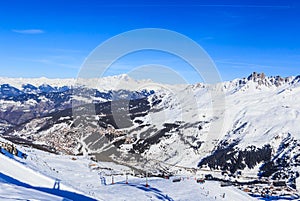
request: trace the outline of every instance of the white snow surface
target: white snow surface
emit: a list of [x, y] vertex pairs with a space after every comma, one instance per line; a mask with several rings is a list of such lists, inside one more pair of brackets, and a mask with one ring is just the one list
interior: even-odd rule
[[[111, 163], [96, 163], [85, 157], [76, 157], [61, 155], [56, 155], [37, 150], [30, 148], [20, 148], [28, 154], [27, 160], [19, 159], [12, 159], [0, 154], [0, 169], [1, 173], [0, 180], [0, 200], [68, 200], [66, 197], [53, 194], [51, 190], [56, 178], [61, 180], [60, 190], [63, 190], [88, 196], [97, 200], [183, 200], [197, 200], [201, 201], [222, 200], [241, 200], [245, 201], [250, 200], [256, 200], [245, 193], [233, 187], [221, 187], [218, 182], [207, 181], [203, 184], [196, 183], [195, 177], [189, 176], [180, 176], [184, 179], [180, 182], [172, 182], [172, 178], [168, 179], [158, 178], [152, 177], [148, 178], [149, 187], [145, 187], [146, 178], [139, 178], [131, 176], [128, 177], [128, 184], [125, 183], [125, 175], [123, 175], [129, 168]], [[101, 185], [100, 179], [98, 174], [100, 170], [106, 179], [107, 185]], [[112, 184], [112, 178], [109, 174], [115, 174], [114, 179], [114, 184]], [[17, 180], [18, 182], [12, 181], [5, 179], [7, 176], [13, 180]], [[42, 189], [49, 188], [49, 192]], [[26, 184], [27, 184], [33, 187], [27, 187]], [[114, 170], [108, 170], [109, 167]], [[221, 197], [225, 194], [225, 198]]]

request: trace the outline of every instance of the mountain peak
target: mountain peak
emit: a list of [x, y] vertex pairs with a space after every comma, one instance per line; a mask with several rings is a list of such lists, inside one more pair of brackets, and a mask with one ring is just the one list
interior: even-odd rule
[[252, 74], [248, 76], [247, 80], [250, 81], [251, 80], [255, 81], [264, 80], [266, 76], [264, 75], [266, 74], [262, 73], [253, 72]]
[[262, 73], [253, 72], [247, 79], [248, 81], [252, 81], [258, 83], [258, 85], [264, 85], [269, 87], [273, 85], [276, 85], [274, 86], [278, 87], [284, 84], [289, 82], [290, 81], [290, 77], [286, 77], [284, 78], [280, 76], [271, 76], [269, 77], [265, 75], [266, 74], [262, 72]]

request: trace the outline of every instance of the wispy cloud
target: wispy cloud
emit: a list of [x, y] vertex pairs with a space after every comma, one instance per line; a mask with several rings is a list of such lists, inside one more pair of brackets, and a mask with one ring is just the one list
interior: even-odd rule
[[268, 65], [264, 65], [251, 63], [241, 62], [236, 62], [226, 61], [216, 60], [215, 63], [220, 64], [224, 64], [231, 65], [233, 67], [247, 67], [251, 68], [252, 67], [256, 68], [257, 67], [270, 68], [274, 68], [274, 66]]
[[66, 62], [62, 62], [56, 61], [49, 59], [33, 59], [30, 61], [40, 63], [48, 65], [59, 66], [72, 69], [79, 69], [80, 65], [79, 63], [78, 67], [76, 64], [72, 65], [73, 64], [69, 64]]
[[12, 31], [16, 33], [25, 34], [40, 34], [45, 33], [45, 31], [40, 29], [29, 29], [19, 30], [13, 29]]
[[285, 8], [283, 9], [292, 8], [288, 5], [263, 5], [247, 4], [197, 4], [193, 6], [202, 7], [221, 7], [238, 8]]
[[81, 63], [81, 61], [73, 60], [70, 59], [66, 61], [65, 60], [55, 59], [54, 57], [44, 58], [37, 59], [25, 58], [15, 57], [11, 57], [11, 59], [16, 60], [24, 61], [29, 62], [39, 63], [47, 65], [50, 65], [54, 67], [63, 67], [71, 69], [76, 69], [77, 71], [80, 67]]
[[[269, 61], [269, 62], [265, 60], [260, 63], [256, 63], [236, 62], [226, 61], [218, 60], [214, 62], [218, 65], [216, 66], [224, 66], [229, 67], [232, 69], [240, 70], [245, 69], [256, 71], [260, 70], [263, 71], [270, 71], [275, 70], [284, 72], [288, 70], [289, 71], [293, 71], [297, 72], [293, 74], [298, 74], [299, 70], [299, 66], [300, 62], [298, 60], [294, 60], [290, 59], [291, 60], [287, 60], [277, 61], [278, 60], [273, 61]], [[267, 66], [266, 64], [267, 62]]]
[[232, 8], [259, 8], [284, 9], [288, 9], [292, 7], [289, 5], [281, 5], [265, 4], [261, 5], [257, 4], [199, 4], [195, 3], [189, 4], [171, 4], [167, 3], [161, 4], [138, 4], [132, 3], [134, 4], [104, 4], [100, 6], [105, 7], [205, 7], [214, 7], [227, 8], [225, 7]]

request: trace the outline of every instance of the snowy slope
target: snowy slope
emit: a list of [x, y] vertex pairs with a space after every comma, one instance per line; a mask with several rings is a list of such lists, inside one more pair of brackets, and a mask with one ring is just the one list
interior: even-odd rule
[[[1, 154], [0, 153], [0, 158], [1, 162], [0, 165], [1, 173], [7, 175], [5, 176], [11, 177], [17, 180], [21, 181], [30, 185], [38, 187], [53, 188], [53, 186], [55, 182], [55, 180], [38, 173], [18, 162]], [[60, 188], [61, 190], [65, 190], [77, 192], [75, 190], [66, 186], [62, 184], [61, 183]]]
[[0, 171], [1, 169], [0, 178], [0, 185], [4, 188], [1, 188], [3, 199], [17, 199], [18, 196], [22, 199], [46, 199], [62, 200], [80, 198], [87, 200], [93, 200], [93, 199], [83, 196], [81, 192], [67, 186], [63, 184], [55, 185], [56, 179], [51, 178], [41, 174], [31, 169], [18, 161], [16, 161], [12, 158], [0, 154]]
[[221, 142], [218, 147], [221, 149], [232, 146], [236, 149], [245, 150], [251, 146], [255, 146], [257, 148], [261, 148], [266, 145], [271, 145], [272, 156], [276, 155], [276, 153], [284, 139], [288, 137], [300, 141], [300, 135], [298, 123], [300, 119], [299, 113], [300, 109], [299, 99], [300, 95], [299, 81], [297, 77], [293, 77], [287, 78], [276, 86], [269, 83], [275, 78], [266, 78], [255, 81], [251, 79], [240, 85], [236, 85], [241, 80], [236, 80], [232, 82], [225, 83], [226, 100], [225, 109], [225, 117], [223, 127], [224, 133], [220, 136]]
[[51, 200], [56, 201], [61, 201], [66, 200], [65, 198], [57, 196], [42, 192], [38, 190], [34, 190], [29, 188], [24, 187], [8, 183], [6, 181], [2, 182], [0, 178], [0, 199], [3, 201], [22, 200], [34, 200], [47, 201]]
[[[23, 164], [0, 154], [0, 184], [1, 188], [0, 192], [1, 200], [14, 200], [18, 199], [39, 200], [69, 200], [64, 198], [65, 193], [58, 195], [57, 190], [45, 190], [53, 188], [54, 179], [49, 179], [54, 176], [62, 182], [75, 187], [71, 188], [61, 184], [60, 191], [66, 190], [69, 192], [79, 192], [73, 189], [79, 189], [85, 194], [95, 197], [98, 200], [196, 200], [204, 200], [209, 201], [216, 200], [255, 200], [246, 194], [233, 187], [220, 187], [219, 183], [207, 181], [205, 184], [197, 184], [193, 177], [189, 176], [183, 176], [184, 180], [177, 183], [172, 182], [172, 179], [152, 178], [148, 178], [149, 187], [145, 187], [145, 178], [138, 178], [129, 175], [128, 184], [125, 184], [125, 179], [124, 172], [129, 171], [127, 167], [122, 166], [111, 163], [96, 163], [85, 157], [74, 157], [51, 154], [30, 148], [20, 148], [29, 154], [27, 161], [21, 161], [25, 164]], [[105, 176], [107, 185], [105, 186], [101, 185], [98, 173], [100, 172]], [[114, 173], [114, 184], [111, 184], [111, 173]], [[85, 200], [83, 199], [74, 199], [77, 200]], [[225, 194], [225, 198], [221, 197]]]

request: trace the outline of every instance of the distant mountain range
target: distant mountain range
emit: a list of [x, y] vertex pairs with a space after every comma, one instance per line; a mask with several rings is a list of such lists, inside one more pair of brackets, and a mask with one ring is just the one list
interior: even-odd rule
[[[0, 131], [3, 137], [19, 143], [25, 143], [41, 147], [50, 151], [71, 154], [94, 154], [98, 160], [113, 161], [125, 164], [135, 169], [140, 170], [147, 168], [152, 172], [165, 173], [170, 173], [178, 171], [179, 167], [202, 168], [225, 171], [233, 175], [239, 172], [245, 175], [285, 179], [292, 187], [295, 179], [300, 174], [300, 131], [299, 127], [300, 117], [300, 76], [283, 78], [279, 76], [269, 77], [261, 73], [253, 73], [248, 77], [211, 85], [202, 83], [191, 85], [172, 86], [153, 83], [149, 80], [143, 81], [136, 81], [125, 75], [111, 77], [80, 82], [73, 80], [25, 79], [0, 78]], [[220, 129], [214, 130], [214, 125], [221, 125]], [[216, 104], [222, 95], [225, 100]], [[215, 100], [210, 99], [215, 92]]]

